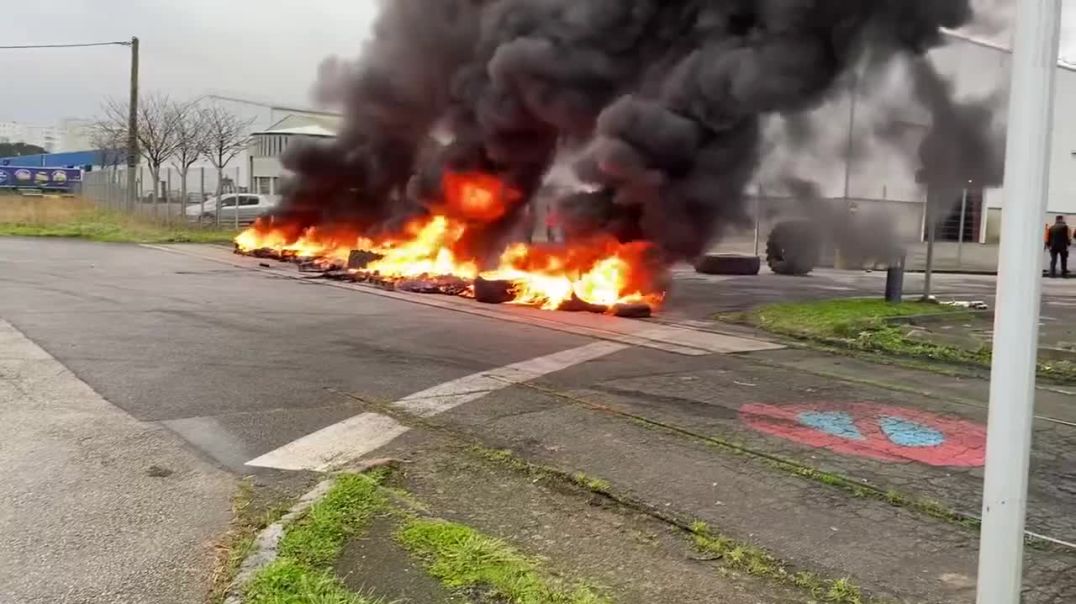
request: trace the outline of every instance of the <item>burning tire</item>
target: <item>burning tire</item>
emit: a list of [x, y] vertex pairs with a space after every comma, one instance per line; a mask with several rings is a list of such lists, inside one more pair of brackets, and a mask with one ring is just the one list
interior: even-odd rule
[[479, 277], [473, 282], [475, 300], [482, 303], [493, 304], [500, 304], [508, 302], [515, 298], [513, 291], [513, 285], [511, 281], [499, 280], [489, 280]]
[[725, 275], [755, 275], [759, 273], [761, 264], [760, 258], [756, 256], [746, 256], [722, 254], [708, 254], [699, 258], [694, 265], [696, 272], [704, 274]]
[[778, 223], [770, 233], [766, 245], [766, 254], [767, 264], [774, 273], [786, 275], [807, 275], [818, 265], [821, 249], [820, 238], [814, 226], [806, 220]]

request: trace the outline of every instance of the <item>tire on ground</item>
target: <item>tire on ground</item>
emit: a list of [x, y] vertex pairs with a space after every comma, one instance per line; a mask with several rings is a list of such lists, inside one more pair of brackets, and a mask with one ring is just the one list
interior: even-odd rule
[[512, 282], [501, 280], [487, 280], [479, 276], [474, 282], [474, 292], [476, 301], [489, 304], [500, 304], [508, 302], [514, 299], [513, 286]]
[[821, 248], [821, 242], [816, 227], [807, 221], [790, 221], [777, 224], [770, 233], [766, 245], [766, 254], [767, 264], [774, 273], [786, 275], [807, 275], [818, 265]]
[[697, 259], [695, 263], [695, 269], [697, 273], [720, 275], [755, 275], [759, 273], [761, 262], [757, 256], [750, 256], [719, 254], [707, 254]]

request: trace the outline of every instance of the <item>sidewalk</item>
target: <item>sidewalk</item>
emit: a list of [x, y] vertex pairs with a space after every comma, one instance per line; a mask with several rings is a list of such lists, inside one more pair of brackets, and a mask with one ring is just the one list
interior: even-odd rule
[[214, 560], [213, 542], [225, 531], [231, 518], [230, 501], [235, 485], [231, 476], [205, 462], [162, 427], [140, 422], [110, 404], [41, 348], [0, 319], [0, 485], [0, 602], [36, 603], [79, 602], [190, 604], [203, 603]]

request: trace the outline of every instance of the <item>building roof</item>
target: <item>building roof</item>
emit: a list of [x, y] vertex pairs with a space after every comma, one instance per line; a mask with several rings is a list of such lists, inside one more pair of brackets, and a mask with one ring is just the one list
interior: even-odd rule
[[254, 135], [298, 135], [324, 137], [336, 137], [336, 132], [321, 125], [311, 124], [312, 125], [298, 126], [276, 129], [270, 129], [262, 132], [254, 133]]
[[[997, 42], [978, 37], [961, 31], [947, 29], [943, 29], [943, 35], [952, 40], [958, 40], [1010, 54], [1012, 52], [1011, 48]], [[1057, 63], [1059, 67], [1071, 71], [1076, 71], [1076, 65], [1067, 62], [1059, 58]]]
[[312, 114], [317, 114], [327, 116], [338, 117], [342, 114], [322, 110], [305, 107], [299, 107], [274, 103], [270, 102], [221, 94], [207, 94], [200, 98], [215, 99], [268, 108], [283, 111], [289, 111]]
[[293, 114], [285, 117], [270, 126], [264, 131], [256, 133], [254, 135], [300, 135], [324, 137], [335, 137], [342, 120], [342, 116], [330, 115], [315, 115]]
[[102, 165], [104, 161], [104, 153], [98, 150], [88, 151], [69, 152], [29, 155], [0, 158], [0, 164], [6, 161], [8, 166], [27, 167], [64, 167], [69, 166], [80, 167], [88, 165]]

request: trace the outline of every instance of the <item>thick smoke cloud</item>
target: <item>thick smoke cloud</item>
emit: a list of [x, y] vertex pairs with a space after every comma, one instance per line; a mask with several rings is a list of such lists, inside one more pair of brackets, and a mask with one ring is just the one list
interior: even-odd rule
[[[329, 63], [324, 69], [320, 95], [345, 106], [347, 121], [341, 136], [331, 144], [298, 148], [285, 161], [298, 177], [284, 210], [308, 222], [348, 220], [370, 229], [436, 204], [441, 174], [446, 170], [477, 170], [497, 175], [518, 192], [522, 205], [534, 194], [559, 151], [579, 152], [576, 170], [587, 188], [562, 200], [560, 214], [571, 237], [606, 231], [624, 240], [652, 240], [669, 260], [692, 257], [702, 252], [720, 227], [745, 220], [744, 189], [759, 164], [761, 118], [773, 114], [796, 114], [821, 103], [868, 49], [877, 60], [900, 53], [919, 55], [940, 43], [940, 27], [959, 27], [971, 17], [968, 0], [394, 0], [386, 3], [374, 37], [358, 64]], [[497, 222], [472, 231], [476, 252], [495, 248], [521, 214], [517, 206]], [[431, 141], [435, 129], [449, 142], [444, 146]]]

